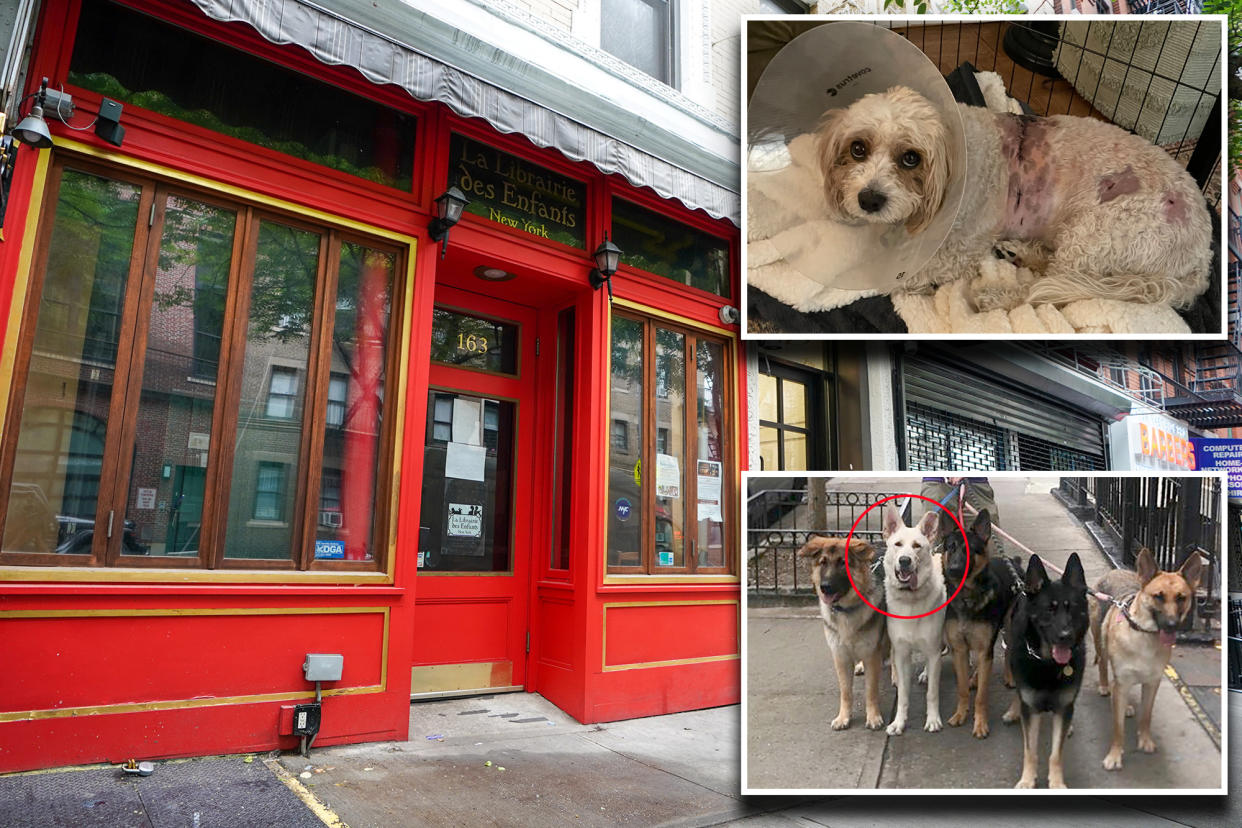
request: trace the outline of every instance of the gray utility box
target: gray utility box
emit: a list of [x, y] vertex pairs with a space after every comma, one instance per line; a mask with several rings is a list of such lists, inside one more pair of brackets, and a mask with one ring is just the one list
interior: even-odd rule
[[306, 681], [339, 681], [342, 675], [343, 665], [343, 656], [339, 654], [306, 654], [303, 666]]

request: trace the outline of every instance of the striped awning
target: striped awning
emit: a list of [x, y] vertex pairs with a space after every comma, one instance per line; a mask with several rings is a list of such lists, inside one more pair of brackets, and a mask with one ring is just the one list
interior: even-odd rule
[[299, 45], [325, 64], [352, 66], [376, 84], [396, 84], [418, 100], [442, 102], [459, 115], [484, 119], [502, 133], [521, 133], [538, 146], [555, 148], [571, 160], [589, 162], [605, 173], [620, 175], [636, 186], [649, 187], [664, 198], [675, 198], [687, 206], [740, 225], [739, 162], [705, 151], [674, 131], [600, 97], [590, 100], [562, 79], [540, 77], [541, 71], [504, 52], [501, 44], [480, 44], [477, 39], [450, 29], [434, 17], [405, 3], [375, 3], [368, 0], [331, 0], [331, 8], [306, 0], [192, 0], [207, 16], [220, 21], [243, 21], [272, 43]]

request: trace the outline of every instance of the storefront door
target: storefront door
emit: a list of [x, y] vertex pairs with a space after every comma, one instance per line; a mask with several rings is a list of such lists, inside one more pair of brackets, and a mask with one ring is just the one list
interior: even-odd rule
[[411, 693], [415, 696], [462, 694], [480, 690], [519, 689], [526, 683], [531, 555], [537, 490], [535, 359], [537, 350], [534, 309], [442, 285], [437, 291], [433, 325], [418, 552], [419, 561]]

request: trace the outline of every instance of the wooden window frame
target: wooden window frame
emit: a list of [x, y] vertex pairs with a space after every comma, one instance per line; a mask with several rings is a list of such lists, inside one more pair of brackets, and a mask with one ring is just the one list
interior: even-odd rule
[[[131, 569], [247, 570], [381, 573], [388, 570], [395, 447], [399, 438], [397, 395], [384, 394], [376, 463], [371, 542], [371, 561], [315, 560], [313, 539], [319, 513], [319, 488], [331, 366], [331, 332], [342, 243], [353, 243], [394, 256], [384, 363], [386, 384], [400, 375], [401, 334], [405, 322], [407, 249], [390, 239], [347, 230], [326, 220], [311, 224], [274, 206], [229, 196], [166, 177], [67, 154], [54, 160], [48, 176], [33, 259], [35, 264], [23, 314], [5, 426], [0, 438], [0, 538], [5, 524], [28, 376], [41, 304], [44, 274], [65, 169], [130, 184], [140, 191], [122, 313], [123, 321], [109, 406], [109, 420], [116, 423], [106, 437], [94, 525], [118, 515], [124, 525], [143, 384], [130, 379], [143, 376], [159, 251], [163, 238], [165, 205], [170, 197], [181, 197], [236, 212], [230, 263], [203, 502], [199, 555], [193, 558], [123, 554], [123, 531], [94, 534], [90, 555], [0, 551], [0, 565], [58, 568], [76, 566], [103, 572]], [[284, 517], [294, 529], [288, 560], [225, 558], [224, 544], [258, 232], [263, 220], [316, 232], [321, 242], [307, 361], [298, 450], [294, 513]]]
[[[628, 310], [612, 312], [612, 319], [623, 318], [642, 325], [642, 442], [640, 456], [644, 468], [653, 469], [644, 478], [640, 497], [643, 532], [641, 537], [640, 566], [609, 565], [605, 551], [606, 575], [640, 575], [650, 577], [697, 575], [734, 575], [737, 562], [737, 539], [729, 527], [736, 527], [736, 506], [728, 493], [732, 491], [737, 471], [733, 462], [736, 452], [736, 434], [734, 430], [734, 357], [727, 335], [712, 333], [657, 316], [649, 316]], [[684, 434], [682, 499], [683, 566], [659, 566], [656, 561], [655, 536], [655, 500], [656, 409], [654, 390], [656, 386], [656, 328], [682, 335], [685, 372]], [[721, 466], [721, 493], [725, 546], [723, 567], [698, 566], [697, 470], [698, 454], [695, 437], [698, 433], [698, 375], [696, 352], [701, 340], [718, 346], [721, 358], [717, 373], [722, 383], [721, 432], [725, 440]]]

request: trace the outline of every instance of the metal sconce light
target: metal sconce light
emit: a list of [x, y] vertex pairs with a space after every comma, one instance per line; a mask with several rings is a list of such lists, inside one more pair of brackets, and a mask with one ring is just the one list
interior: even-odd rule
[[441, 260], [445, 255], [449, 231], [460, 219], [464, 209], [470, 202], [457, 187], [451, 186], [448, 190], [434, 200], [437, 206], [438, 217], [432, 220], [428, 228], [430, 236], [433, 241], [441, 242]]
[[616, 272], [619, 265], [622, 251], [608, 239], [607, 230], [604, 239], [593, 255], [597, 266], [589, 273], [589, 281], [593, 289], [598, 290], [602, 285], [607, 284], [610, 302], [612, 298], [611, 276]]
[[37, 149], [44, 149], [53, 147], [53, 142], [45, 120], [43, 108], [47, 98], [47, 92], [48, 78], [44, 77], [38, 92], [33, 95], [36, 99], [34, 104], [27, 116], [20, 121], [13, 131], [13, 136], [22, 143]]

